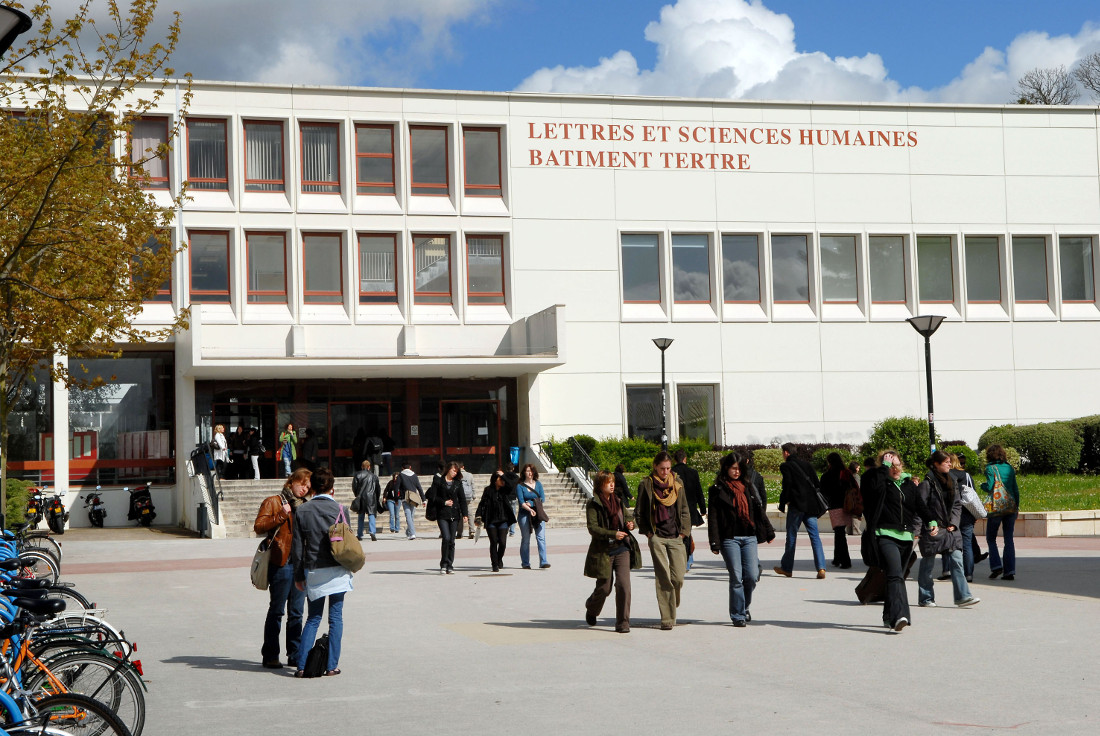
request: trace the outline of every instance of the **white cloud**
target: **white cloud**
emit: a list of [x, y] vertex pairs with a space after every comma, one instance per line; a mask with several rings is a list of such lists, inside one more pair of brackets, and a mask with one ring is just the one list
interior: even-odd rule
[[645, 39], [657, 45], [657, 61], [652, 69], [640, 69], [634, 56], [624, 49], [602, 59], [595, 67], [556, 67], [537, 70], [518, 86], [520, 91], [660, 95], [768, 99], [852, 101], [1008, 103], [1015, 81], [1031, 68], [1064, 65], [1070, 69], [1079, 58], [1100, 48], [1100, 27], [1085, 23], [1078, 35], [1053, 37], [1037, 32], [1022, 33], [1003, 51], [988, 47], [948, 84], [934, 89], [904, 88], [890, 76], [881, 56], [871, 53], [858, 57], [831, 57], [819, 51], [799, 51], [795, 44], [795, 27], [789, 16], [771, 11], [759, 0], [681, 0], [662, 9], [659, 19], [646, 26]]

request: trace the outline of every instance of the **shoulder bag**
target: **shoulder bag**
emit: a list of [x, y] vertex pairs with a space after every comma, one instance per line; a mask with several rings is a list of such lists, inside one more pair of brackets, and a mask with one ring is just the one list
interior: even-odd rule
[[273, 546], [273, 539], [278, 530], [278, 525], [270, 534], [260, 541], [252, 561], [250, 571], [250, 578], [253, 586], [260, 590], [267, 590], [269, 586], [269, 569]]
[[365, 555], [360, 542], [352, 531], [346, 520], [343, 507], [341, 504], [337, 519], [328, 531], [333, 558], [342, 566], [353, 573], [361, 569], [365, 563]]
[[399, 477], [400, 487], [405, 490], [403, 495], [405, 503], [414, 508], [420, 505], [420, 498], [415, 488], [406, 488], [405, 486], [406, 480], [403, 474]]
[[[960, 496], [963, 507], [968, 511], [976, 518], [985, 518], [987, 515], [987, 511], [975, 488], [969, 483], [960, 485]], [[968, 482], [971, 476], [967, 475]]]
[[1017, 509], [1017, 505], [1015, 500], [1007, 490], [1001, 477], [1000, 472], [996, 466], [993, 467], [994, 477], [994, 484], [988, 499], [985, 503], [985, 508], [988, 514], [992, 516], [1004, 516], [1016, 513]]

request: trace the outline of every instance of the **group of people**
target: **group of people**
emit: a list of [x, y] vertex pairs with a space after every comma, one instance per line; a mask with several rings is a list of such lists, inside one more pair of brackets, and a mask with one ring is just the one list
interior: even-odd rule
[[[210, 445], [218, 477], [228, 480], [261, 479], [260, 458], [267, 451], [259, 428], [240, 425], [227, 438], [224, 424], [216, 424]], [[299, 467], [313, 470], [317, 468], [318, 443], [312, 430], [306, 427], [299, 436], [292, 422], [287, 424], [279, 434], [276, 450], [276, 465], [280, 477], [288, 477]]]

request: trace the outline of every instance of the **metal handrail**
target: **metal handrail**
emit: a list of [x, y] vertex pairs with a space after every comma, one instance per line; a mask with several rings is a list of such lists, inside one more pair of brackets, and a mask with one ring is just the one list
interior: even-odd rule
[[556, 468], [553, 458], [553, 444], [551, 440], [546, 440], [534, 444], [539, 448], [540, 454], [546, 462], [547, 468]]
[[589, 455], [575, 438], [575, 436], [570, 436], [569, 441], [572, 453], [572, 465], [581, 469], [590, 480], [593, 473], [599, 472], [600, 468]]

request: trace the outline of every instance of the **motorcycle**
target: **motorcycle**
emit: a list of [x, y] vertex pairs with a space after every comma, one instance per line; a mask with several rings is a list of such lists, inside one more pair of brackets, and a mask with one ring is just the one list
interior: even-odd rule
[[88, 512], [89, 521], [93, 527], [104, 528], [104, 519], [107, 514], [105, 506], [100, 497], [101, 490], [101, 486], [97, 485], [94, 493], [89, 493], [81, 499], [85, 501], [84, 507]]
[[44, 489], [39, 487], [32, 487], [28, 489], [28, 495], [25, 513], [25, 521], [29, 524], [29, 528], [34, 529], [43, 519], [43, 493]]
[[130, 493], [128, 519], [137, 521], [142, 526], [149, 527], [156, 516], [151, 495], [151, 483], [148, 482], [132, 490], [128, 487], [123, 488]]
[[46, 509], [46, 518], [49, 528], [56, 534], [63, 534], [65, 531], [65, 525], [69, 518], [69, 514], [60, 495], [55, 495], [47, 502]]

